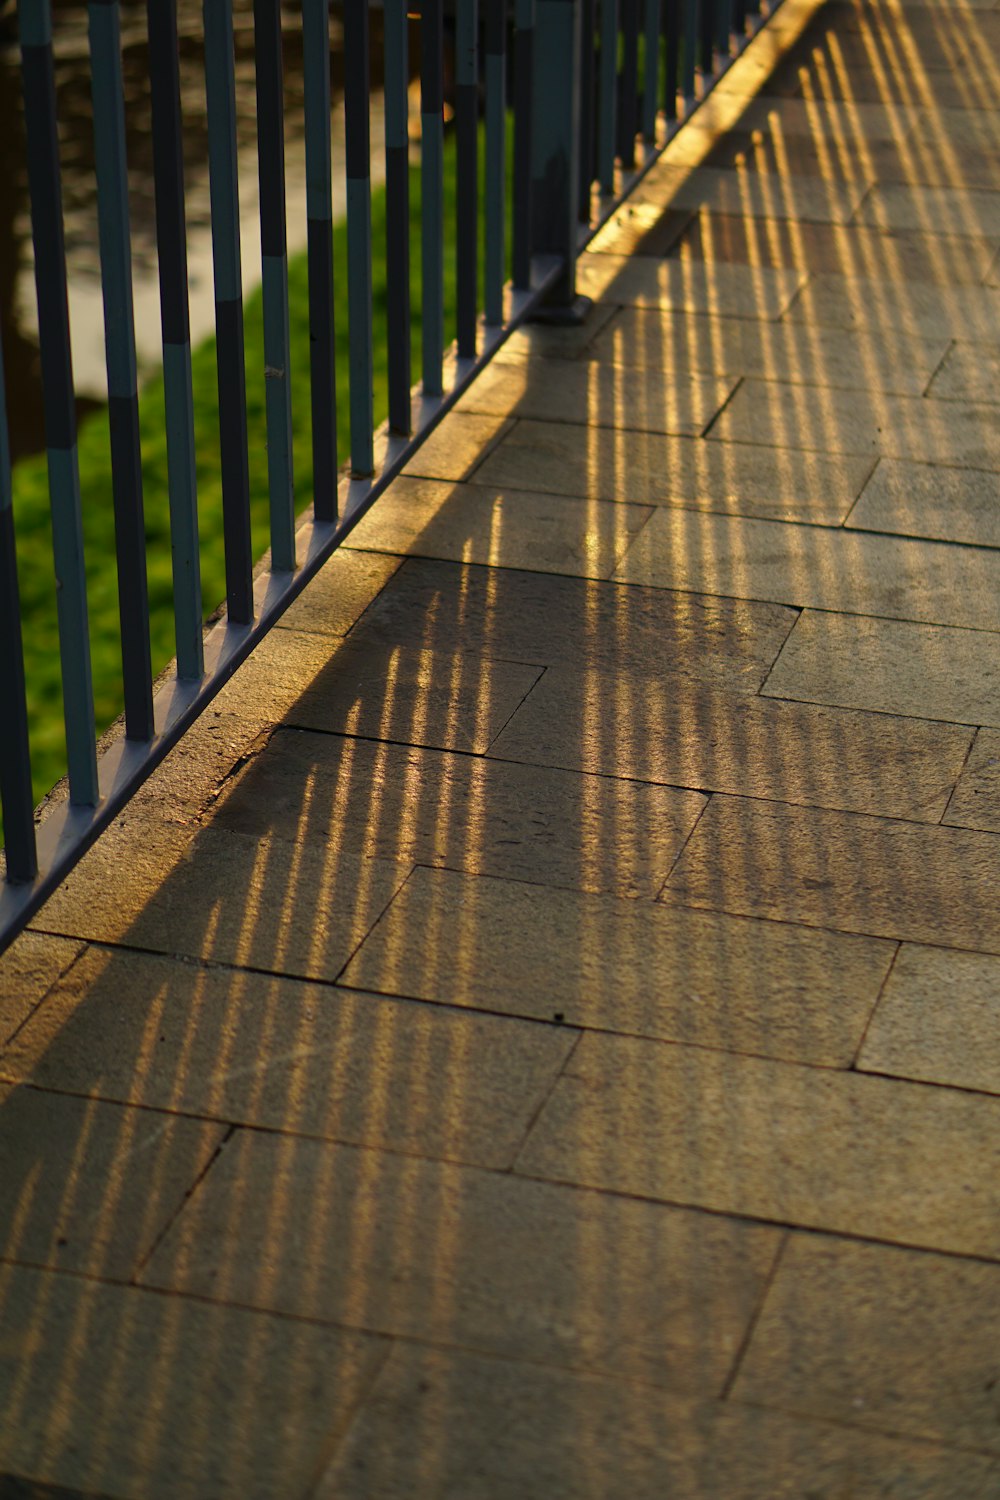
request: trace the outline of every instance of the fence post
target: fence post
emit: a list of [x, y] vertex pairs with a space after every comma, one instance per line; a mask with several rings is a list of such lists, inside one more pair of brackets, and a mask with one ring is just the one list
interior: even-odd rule
[[543, 307], [535, 315], [539, 322], [579, 322], [587, 315], [591, 300], [577, 295], [575, 282], [577, 251], [580, 157], [580, 50], [581, 0], [537, 0], [533, 78], [532, 223], [532, 248], [536, 253], [560, 255], [564, 260], [564, 271]]

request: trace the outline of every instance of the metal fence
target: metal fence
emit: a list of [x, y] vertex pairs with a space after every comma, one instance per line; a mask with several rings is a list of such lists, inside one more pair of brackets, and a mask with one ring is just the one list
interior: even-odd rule
[[[92, 0], [88, 7], [97, 209], [104, 315], [125, 730], [97, 755], [70, 336], [50, 0], [19, 0], [19, 34], [68, 771], [68, 795], [35, 827], [2, 348], [0, 352], [0, 771], [6, 863], [0, 906], [0, 952], [283, 613], [512, 330], [532, 315], [584, 316], [574, 286], [577, 253], [743, 48], [762, 18], [754, 0], [457, 0], [419, 0], [421, 383], [412, 390], [408, 0], [383, 0], [385, 150], [388, 420], [376, 428], [373, 399], [369, 0], [344, 0], [342, 18], [348, 252], [345, 265], [334, 267], [330, 70], [331, 18], [327, 0], [302, 0], [313, 504], [298, 518], [294, 508], [280, 0], [253, 0], [264, 333], [270, 560], [255, 576], [251, 541], [232, 0], [203, 0], [226, 594], [225, 618], [206, 634], [203, 623], [191, 368], [181, 97], [175, 0], [146, 0], [170, 519], [176, 663], [155, 689], [150, 651], [119, 0]], [[350, 466], [337, 471], [333, 276], [347, 278], [349, 303]], [[452, 77], [456, 214], [445, 223], [445, 73]], [[445, 328], [445, 234], [455, 235], [456, 326]]]

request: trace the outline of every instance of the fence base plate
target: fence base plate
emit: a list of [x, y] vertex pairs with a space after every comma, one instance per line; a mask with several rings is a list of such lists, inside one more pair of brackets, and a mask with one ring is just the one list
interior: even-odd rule
[[564, 304], [543, 305], [535, 310], [528, 321], [534, 323], [552, 326], [578, 326], [584, 323], [593, 306], [593, 298], [578, 293], [571, 302]]

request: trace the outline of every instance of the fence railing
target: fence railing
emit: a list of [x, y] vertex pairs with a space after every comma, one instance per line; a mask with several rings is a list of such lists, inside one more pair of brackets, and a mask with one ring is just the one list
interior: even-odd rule
[[[50, 0], [19, 0], [18, 21], [69, 793], [35, 826], [23, 636], [33, 625], [20, 617], [10, 449], [0, 350], [0, 760], [6, 879], [0, 895], [0, 952], [187, 729], [384, 489], [509, 334], [532, 315], [569, 319], [586, 315], [574, 285], [577, 252], [710, 89], [763, 19], [751, 0], [456, 0], [419, 2], [420, 383], [411, 390], [411, 29], [406, 0], [383, 0], [382, 29], [384, 127], [387, 420], [377, 425], [373, 397], [373, 254], [368, 0], [343, 0], [344, 100], [331, 100], [329, 0], [301, 0], [307, 235], [312, 504], [297, 517], [294, 495], [280, 0], [253, 0], [262, 283], [265, 403], [270, 558], [255, 575], [251, 528], [232, 0], [204, 0], [204, 42], [226, 600], [225, 618], [206, 634], [203, 622], [183, 151], [176, 0], [146, 1], [176, 664], [155, 690], [151, 657], [119, 0], [91, 0], [88, 9], [97, 216], [104, 315], [124, 727], [98, 757], [91, 664]], [[334, 276], [349, 287], [349, 465], [338, 471]], [[347, 264], [334, 265], [331, 116], [342, 107], [346, 164]], [[446, 72], [453, 76], [455, 215], [446, 217]], [[445, 327], [445, 245], [454, 236], [454, 327]]]

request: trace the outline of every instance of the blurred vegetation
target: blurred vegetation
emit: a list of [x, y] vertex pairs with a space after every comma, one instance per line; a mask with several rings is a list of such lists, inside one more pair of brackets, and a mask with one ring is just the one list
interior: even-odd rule
[[[12, 474], [35, 798], [39, 800], [66, 771], [46, 462], [44, 453], [19, 461]], [[101, 409], [80, 423], [79, 452], [95, 696], [95, 732], [101, 733], [122, 713], [121, 660], [114, 540], [110, 446], [106, 409]], [[159, 375], [144, 384], [139, 397], [149, 584], [151, 645], [154, 674], [164, 668], [174, 655], [169, 516], [163, 381]], [[215, 341], [210, 336], [192, 351], [203, 600], [206, 618], [219, 606], [225, 592]], [[289, 263], [290, 355], [296, 509], [301, 512], [310, 503], [312, 480], [307, 261], [304, 251]], [[244, 301], [251, 503], [254, 555], [259, 558], [269, 546], [262, 299], [259, 288]], [[386, 202], [384, 189], [372, 190], [375, 423], [382, 422], [387, 410], [387, 338], [385, 266]], [[347, 229], [343, 221], [334, 230], [338, 453], [341, 464], [347, 460], [349, 425], [348, 384]], [[455, 139], [448, 135], [445, 154], [445, 338], [453, 337], [455, 318]], [[420, 171], [411, 169], [411, 283], [413, 379], [419, 376], [421, 281], [420, 246]]]

